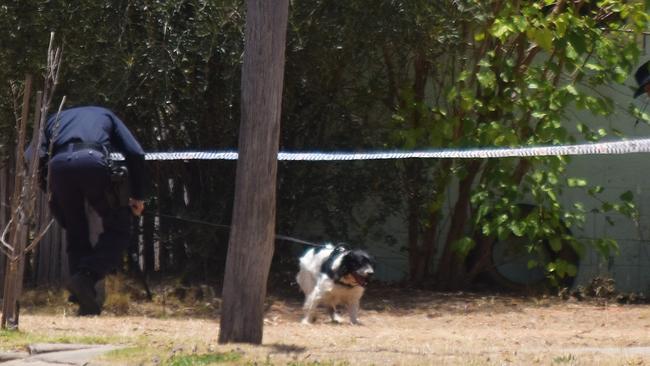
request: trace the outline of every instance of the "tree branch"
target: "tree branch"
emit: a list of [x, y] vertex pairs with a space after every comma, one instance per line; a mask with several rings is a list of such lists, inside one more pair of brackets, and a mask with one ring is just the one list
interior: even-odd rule
[[48, 224], [32, 241], [32, 242], [29, 246], [25, 248], [24, 253], [25, 254], [36, 248], [37, 245], [47, 232], [53, 223], [55, 219], [51, 219]]
[[9, 222], [6, 226], [1, 236], [0, 237], [0, 241], [5, 247], [13, 252], [14, 248], [6, 241], [6, 237], [8, 232], [9, 227], [13, 224], [13, 217], [12, 217]]

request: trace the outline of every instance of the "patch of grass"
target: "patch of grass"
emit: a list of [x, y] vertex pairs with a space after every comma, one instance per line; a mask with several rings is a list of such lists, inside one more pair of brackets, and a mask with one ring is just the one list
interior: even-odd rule
[[327, 362], [313, 361], [308, 362], [300, 361], [293, 361], [295, 362], [290, 362], [286, 365], [289, 366], [347, 366], [351, 365], [347, 362], [343, 362], [325, 361]]
[[60, 336], [56, 337], [50, 337], [51, 340], [47, 342], [54, 343], [69, 343], [92, 344], [108, 344], [115, 343], [116, 338], [112, 337], [96, 336]]
[[145, 349], [140, 347], [127, 347], [129, 348], [116, 349], [105, 353], [105, 358], [112, 359], [128, 359], [140, 356], [147, 352]]
[[27, 337], [27, 334], [20, 331], [4, 330], [0, 330], [0, 349], [13, 349], [17, 348], [13, 345], [22, 343]]
[[49, 341], [48, 337], [41, 335], [23, 332], [18, 330], [0, 330], [0, 350], [22, 350], [28, 345], [34, 343], [43, 343]]
[[569, 355], [560, 356], [553, 358], [553, 363], [556, 364], [572, 364], [576, 363], [577, 359], [573, 354], [567, 354]]
[[156, 351], [151, 349], [139, 346], [132, 347], [124, 348], [114, 350], [106, 353], [101, 356], [101, 359], [117, 364], [144, 364], [146, 360], [151, 360], [157, 353]]
[[210, 365], [224, 363], [229, 363], [239, 361], [241, 358], [241, 354], [234, 352], [228, 352], [226, 353], [207, 354], [199, 355], [185, 355], [175, 356], [161, 365], [167, 366], [193, 366]]
[[0, 350], [15, 350], [24, 349], [27, 345], [35, 343], [62, 343], [69, 344], [73, 343], [92, 344], [111, 344], [112, 338], [108, 337], [90, 336], [50, 336], [11, 330], [0, 330]]

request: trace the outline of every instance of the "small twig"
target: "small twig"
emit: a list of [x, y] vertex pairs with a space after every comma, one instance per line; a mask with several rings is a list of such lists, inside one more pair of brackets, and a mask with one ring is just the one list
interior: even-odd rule
[[7, 233], [9, 228], [13, 222], [13, 217], [12, 217], [6, 226], [1, 236], [0, 237], [0, 242], [6, 247], [13, 252], [13, 246], [7, 243], [6, 238]]
[[0, 246], [0, 254], [1, 254], [5, 255], [8, 259], [10, 261], [14, 261], [16, 257], [17, 256], [13, 255], [13, 251], [11, 250], [6, 249], [2, 246]]

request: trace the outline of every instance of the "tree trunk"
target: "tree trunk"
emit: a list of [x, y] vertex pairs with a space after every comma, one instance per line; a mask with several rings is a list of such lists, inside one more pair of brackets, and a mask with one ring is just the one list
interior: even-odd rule
[[262, 340], [264, 302], [269, 271], [274, 248], [276, 206], [276, 179], [285, 55], [286, 32], [288, 13], [288, 0], [267, 1], [263, 0], [248, 0], [244, 58], [242, 73], [242, 87], [241, 120], [234, 209], [224, 281], [219, 343], [242, 342], [260, 344]]
[[[9, 173], [10, 169], [8, 160], [1, 163], [0, 172], [0, 228], [5, 228], [7, 224], [8, 218], [8, 192], [10, 192], [10, 188], [8, 187], [9, 181]], [[0, 254], [0, 283], [4, 283], [5, 273], [5, 266], [6, 256]], [[3, 296], [3, 288], [4, 287], [0, 286], [0, 298], [4, 297]]]
[[458, 198], [456, 202], [452, 213], [450, 227], [441, 259], [439, 263], [437, 274], [437, 288], [445, 290], [454, 290], [459, 288], [465, 281], [464, 262], [465, 258], [459, 258], [452, 247], [455, 242], [462, 238], [469, 217], [470, 197], [473, 182], [481, 166], [481, 162], [477, 160], [472, 160], [467, 165], [467, 174], [459, 183]]
[[[423, 200], [434, 199], [425, 196], [423, 187], [427, 173], [427, 167], [419, 160], [406, 163], [407, 186], [409, 190], [408, 209], [408, 237], [410, 282], [420, 284], [428, 275], [429, 267], [435, 252], [436, 243], [435, 238], [438, 229], [439, 211], [426, 213], [422, 210]], [[412, 88], [415, 105], [412, 112], [412, 128], [420, 128], [422, 123], [422, 111], [426, 109], [426, 89], [431, 65], [427, 58], [425, 50], [419, 48], [413, 61], [414, 79]], [[423, 227], [422, 221], [428, 222], [427, 226]]]
[[405, 173], [406, 175], [405, 186], [407, 190], [408, 230], [408, 240], [409, 278], [412, 283], [416, 283], [421, 281], [424, 274], [420, 272], [420, 268], [424, 268], [422, 253], [423, 250], [420, 245], [420, 241], [421, 201], [422, 197], [420, 193], [422, 185], [421, 173], [422, 165], [419, 160], [409, 161], [405, 162]]
[[22, 289], [24, 262], [24, 252], [28, 230], [25, 218], [21, 218], [18, 211], [25, 208], [24, 190], [27, 180], [23, 154], [25, 146], [26, 132], [28, 121], [32, 82], [32, 76], [27, 74], [23, 94], [23, 101], [20, 121], [17, 125], [18, 140], [16, 149], [14, 185], [11, 202], [11, 217], [12, 221], [9, 227], [9, 244], [13, 247], [8, 251], [13, 258], [7, 258], [6, 262], [2, 309], [2, 316], [0, 320], [0, 328], [5, 329], [18, 329], [19, 309], [18, 303]]
[[[430, 208], [426, 219], [427, 224], [418, 240], [414, 242], [410, 241], [411, 238], [409, 230], [409, 273], [411, 282], [417, 285], [421, 284], [429, 277], [431, 265], [436, 254], [439, 246], [436, 240], [441, 226], [441, 211], [436, 202], [433, 212]], [[449, 172], [451, 165], [451, 159], [444, 159], [436, 169], [432, 181], [434, 185], [433, 196], [425, 198], [434, 202], [441, 201], [446, 194], [446, 190], [449, 180]], [[411, 220], [420, 220], [421, 215], [416, 217], [409, 217], [409, 225], [413, 225]]]

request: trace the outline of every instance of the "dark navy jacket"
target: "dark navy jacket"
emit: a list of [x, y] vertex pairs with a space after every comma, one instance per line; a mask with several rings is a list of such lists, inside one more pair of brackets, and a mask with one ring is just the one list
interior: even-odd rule
[[49, 116], [44, 130], [44, 137], [38, 153], [42, 164], [47, 161], [50, 142], [52, 141], [52, 151], [56, 152], [67, 144], [76, 142], [100, 144], [106, 147], [108, 151], [119, 152], [125, 157], [131, 185], [131, 197], [137, 199], [143, 199], [145, 190], [144, 173], [145, 166], [144, 161], [144, 152], [139, 143], [121, 120], [112, 112], [105, 108], [93, 106], [85, 106], [68, 109], [60, 112], [57, 124], [56, 112]]

